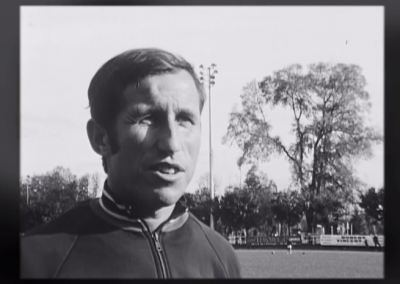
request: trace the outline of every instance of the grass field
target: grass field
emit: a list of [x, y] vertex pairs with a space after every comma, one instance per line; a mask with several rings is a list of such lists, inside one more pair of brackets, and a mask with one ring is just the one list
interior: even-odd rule
[[268, 249], [253, 249], [249, 250], [239, 249], [236, 252], [241, 265], [243, 278], [384, 278], [384, 256], [383, 252], [338, 251], [293, 250], [292, 255], [288, 255], [286, 251], [281, 249], [276, 250]]

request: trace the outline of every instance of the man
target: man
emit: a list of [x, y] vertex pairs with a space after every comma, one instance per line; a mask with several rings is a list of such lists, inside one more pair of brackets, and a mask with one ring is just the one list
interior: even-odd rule
[[290, 254], [291, 256], [292, 252], [292, 243], [290, 239], [288, 239], [287, 242], [287, 254]]
[[379, 242], [378, 238], [376, 234], [374, 234], [373, 240], [375, 248], [377, 247], [381, 247], [380, 243]]
[[104, 168], [107, 176], [101, 198], [79, 203], [56, 220], [30, 232], [21, 241], [21, 278], [240, 278], [239, 266], [233, 248], [224, 238], [196, 219], [186, 208], [182, 196], [194, 173], [200, 146], [201, 123], [200, 116], [205, 100], [204, 90], [192, 67], [182, 58], [158, 49], [138, 49], [128, 51], [113, 58], [102, 66], [91, 81], [88, 93], [92, 117], [87, 124], [87, 132], [91, 146], [96, 153], [102, 156]]

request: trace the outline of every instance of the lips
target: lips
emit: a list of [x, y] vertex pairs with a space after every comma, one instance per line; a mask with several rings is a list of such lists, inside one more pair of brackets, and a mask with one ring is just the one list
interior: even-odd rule
[[147, 171], [150, 175], [152, 179], [155, 178], [155, 180], [162, 181], [162, 183], [169, 183], [167, 184], [175, 183], [182, 179], [183, 176], [184, 178], [184, 171], [183, 167], [178, 164], [174, 163], [166, 162], [157, 162], [148, 167]]
[[183, 171], [183, 169], [179, 164], [173, 163], [164, 162], [160, 162], [160, 163], [153, 164], [153, 165], [149, 167], [149, 169], [150, 171], [159, 172], [163, 174], [172, 175], [176, 174]]

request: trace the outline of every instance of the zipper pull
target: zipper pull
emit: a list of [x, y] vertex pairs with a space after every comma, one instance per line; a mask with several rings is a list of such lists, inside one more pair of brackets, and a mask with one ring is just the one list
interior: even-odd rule
[[155, 231], [154, 235], [155, 243], [156, 247], [159, 252], [162, 250], [159, 240], [159, 237], [157, 233]]

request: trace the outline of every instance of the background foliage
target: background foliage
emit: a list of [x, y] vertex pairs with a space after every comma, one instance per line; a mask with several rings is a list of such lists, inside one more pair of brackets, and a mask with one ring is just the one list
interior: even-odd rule
[[[370, 108], [369, 95], [365, 90], [366, 81], [359, 66], [350, 64], [333, 64], [320, 63], [309, 65], [305, 72], [300, 64], [294, 64], [275, 72], [260, 82], [252, 81], [245, 86], [241, 95], [242, 110], [235, 109], [231, 112], [228, 129], [224, 139], [224, 143], [236, 144], [243, 152], [239, 160], [239, 168], [243, 163], [256, 164], [267, 161], [273, 153], [284, 155], [291, 165], [293, 182], [307, 204], [304, 208], [308, 231], [316, 230], [316, 224], [322, 222], [326, 224], [341, 215], [338, 202], [354, 203], [354, 193], [362, 187], [362, 183], [355, 177], [352, 165], [354, 159], [371, 157], [373, 144], [383, 142], [383, 136], [364, 122]], [[268, 119], [268, 111], [277, 106], [288, 110], [292, 118], [292, 131], [294, 142], [287, 145], [282, 142], [282, 138], [271, 134], [272, 126]], [[329, 204], [328, 208], [324, 206], [325, 202]]]
[[[21, 232], [25, 232], [37, 226], [48, 222], [66, 211], [77, 202], [96, 197], [99, 190], [99, 177], [95, 174], [87, 174], [79, 178], [71, 173], [68, 169], [58, 166], [50, 172], [40, 175], [34, 175], [24, 181], [20, 180], [20, 228]], [[29, 196], [26, 194], [29, 189]]]

